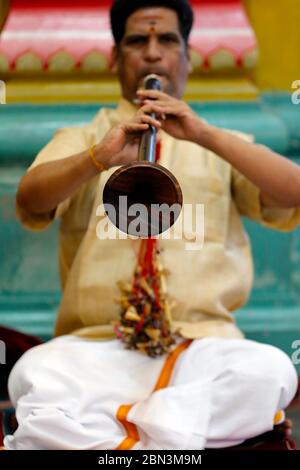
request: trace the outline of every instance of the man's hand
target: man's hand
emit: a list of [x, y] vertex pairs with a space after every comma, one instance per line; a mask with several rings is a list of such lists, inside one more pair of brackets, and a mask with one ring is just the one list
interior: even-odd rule
[[141, 108], [131, 120], [127, 122], [117, 124], [109, 130], [102, 140], [95, 148], [95, 155], [108, 169], [114, 166], [123, 165], [136, 161], [138, 157], [139, 144], [141, 132], [146, 131], [149, 127], [150, 124], [158, 129], [161, 128], [161, 123], [145, 113], [144, 108]]
[[158, 118], [161, 119], [163, 130], [175, 138], [199, 143], [202, 134], [204, 134], [209, 125], [204, 120], [200, 119], [186, 103], [160, 91], [154, 90], [146, 90], [142, 89], [136, 92], [142, 107], [141, 109], [146, 113], [156, 113]]

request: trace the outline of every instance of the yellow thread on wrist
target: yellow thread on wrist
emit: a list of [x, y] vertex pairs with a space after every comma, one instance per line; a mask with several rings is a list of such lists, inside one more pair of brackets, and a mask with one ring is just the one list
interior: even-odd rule
[[92, 145], [89, 149], [89, 155], [94, 165], [101, 171], [106, 171], [108, 168], [102, 163], [97, 160], [94, 153], [94, 148], [95, 150], [96, 145]]

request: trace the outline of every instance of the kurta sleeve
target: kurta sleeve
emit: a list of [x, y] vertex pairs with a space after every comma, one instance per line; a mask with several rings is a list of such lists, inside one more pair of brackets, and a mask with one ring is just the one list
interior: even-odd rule
[[[49, 162], [61, 160], [86, 150], [89, 145], [87, 134], [84, 132], [84, 128], [74, 128], [64, 128], [56, 131], [53, 138], [38, 154], [33, 162], [27, 170], [27, 172], [39, 165]], [[72, 197], [69, 197], [58, 205], [55, 210], [49, 213], [41, 214], [33, 214], [27, 211], [16, 202], [16, 215], [24, 227], [34, 231], [38, 231], [46, 229], [54, 220], [62, 216], [67, 210], [70, 205]]]

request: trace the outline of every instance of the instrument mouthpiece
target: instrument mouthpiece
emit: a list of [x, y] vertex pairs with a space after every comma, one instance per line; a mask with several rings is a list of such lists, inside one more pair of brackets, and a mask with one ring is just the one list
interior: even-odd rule
[[159, 78], [156, 74], [150, 74], [146, 76], [144, 80], [144, 88], [150, 90], [156, 90], [160, 91], [161, 89], [161, 82]]

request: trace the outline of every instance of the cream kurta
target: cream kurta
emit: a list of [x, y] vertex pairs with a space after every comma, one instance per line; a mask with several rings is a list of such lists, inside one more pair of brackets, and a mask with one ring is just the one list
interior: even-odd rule
[[[159, 240], [163, 264], [171, 273], [167, 280], [167, 289], [170, 296], [177, 303], [171, 315], [173, 319], [172, 327], [186, 338], [200, 338], [206, 336], [243, 337], [235, 325], [232, 312], [246, 303], [252, 286], [253, 268], [250, 244], [239, 216], [245, 215], [270, 227], [291, 231], [300, 221], [300, 208], [281, 210], [263, 209], [260, 204], [259, 189], [235, 170], [225, 161], [213, 153], [193, 143], [174, 139], [161, 131], [161, 156], [160, 163], [171, 171], [179, 181], [185, 204], [203, 203], [205, 212], [205, 237], [203, 249], [194, 251], [185, 249], [188, 241], [190, 249], [197, 241], [187, 234], [181, 239]], [[105, 216], [106, 227], [97, 209], [101, 204], [104, 185], [116, 167], [93, 178], [68, 199], [59, 205], [54, 218], [62, 217], [60, 232], [60, 273], [64, 292], [56, 324], [56, 335], [75, 333], [85, 337], [106, 338], [114, 335], [111, 321], [119, 319], [119, 307], [114, 299], [120, 295], [116, 284], [119, 279], [131, 281], [140, 240], [124, 239], [99, 239], [105, 230], [114, 228]], [[117, 110], [102, 109], [90, 124], [84, 127], [60, 129], [51, 142], [40, 152], [30, 168], [42, 163], [62, 159], [83, 151], [101, 140], [109, 128], [118, 121], [130, 118], [136, 110], [128, 101], [122, 100]], [[39, 230], [46, 228], [52, 221], [50, 216], [33, 216], [17, 207], [17, 212], [23, 224], [30, 229]], [[179, 233], [180, 219], [173, 229]], [[239, 134], [243, 138], [251, 140], [250, 136]]]

